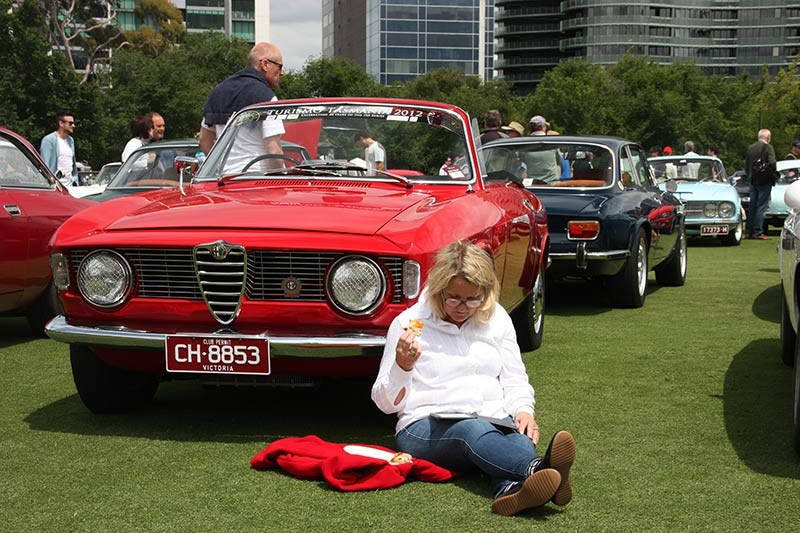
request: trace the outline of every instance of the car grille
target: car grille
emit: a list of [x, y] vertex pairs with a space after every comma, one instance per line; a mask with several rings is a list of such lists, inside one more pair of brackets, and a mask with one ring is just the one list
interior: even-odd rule
[[[328, 253], [262, 250], [248, 250], [246, 254], [247, 259], [246, 278], [244, 293], [247, 299], [257, 301], [281, 301], [292, 300], [312, 302], [326, 301], [325, 290], [325, 275], [331, 263], [347, 254], [339, 252]], [[136, 277], [136, 296], [146, 298], [204, 300], [195, 269], [192, 249], [164, 249], [122, 248], [116, 250], [130, 262]], [[402, 302], [402, 271], [403, 259], [398, 257], [377, 257], [377, 262], [384, 268], [392, 291], [391, 302], [396, 303]], [[76, 272], [83, 258], [92, 250], [81, 249], [70, 251], [71, 272]], [[285, 285], [289, 277], [301, 281], [299, 293], [287, 291]]]
[[703, 213], [704, 205], [708, 202], [700, 201], [690, 201], [686, 203], [686, 207], [684, 212], [686, 215], [690, 215], [701, 216]]

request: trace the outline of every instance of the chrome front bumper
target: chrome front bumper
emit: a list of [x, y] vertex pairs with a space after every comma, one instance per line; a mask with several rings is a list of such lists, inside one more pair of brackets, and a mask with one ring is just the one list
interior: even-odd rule
[[[353, 357], [373, 355], [382, 352], [386, 337], [368, 334], [352, 333], [326, 337], [280, 336], [271, 335], [266, 332], [258, 335], [242, 335], [229, 330], [220, 330], [218, 334], [227, 336], [236, 335], [242, 338], [268, 338], [272, 355], [276, 357], [311, 357], [315, 358], [326, 357]], [[58, 315], [47, 324], [45, 331], [50, 338], [59, 342], [132, 349], [164, 350], [166, 334], [132, 329], [122, 326], [101, 326], [93, 327], [69, 325], [64, 316]], [[214, 336], [214, 333], [178, 332], [178, 334], [195, 334], [199, 336]]]

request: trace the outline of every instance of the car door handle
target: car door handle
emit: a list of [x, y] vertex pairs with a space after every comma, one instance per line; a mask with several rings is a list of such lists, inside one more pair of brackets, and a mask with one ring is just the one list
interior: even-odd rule
[[20, 216], [21, 212], [18, 206], [14, 204], [5, 204], [4, 207], [7, 212], [12, 216]]

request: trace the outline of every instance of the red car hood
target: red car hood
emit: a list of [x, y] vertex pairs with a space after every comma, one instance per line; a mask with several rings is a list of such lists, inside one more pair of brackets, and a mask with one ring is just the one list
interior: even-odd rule
[[104, 226], [106, 231], [162, 229], [199, 229], [212, 227], [216, 229], [276, 229], [294, 231], [320, 231], [368, 235], [373, 235], [388, 222], [410, 207], [427, 199], [429, 195], [390, 184], [332, 182], [330, 187], [322, 187], [316, 182], [310, 187], [307, 180], [298, 183], [274, 180], [256, 182], [230, 183], [218, 188], [216, 184], [200, 184], [185, 196], [173, 189], [129, 197], [100, 204], [109, 209]]

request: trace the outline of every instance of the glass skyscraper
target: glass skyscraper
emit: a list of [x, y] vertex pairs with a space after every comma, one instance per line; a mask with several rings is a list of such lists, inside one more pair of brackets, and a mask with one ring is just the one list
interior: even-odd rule
[[800, 51], [800, 0], [667, 0], [657, 1], [572, 0], [554, 1], [497, 0], [497, 48], [499, 76], [515, 83], [521, 88], [538, 83], [544, 70], [567, 58], [582, 58], [596, 64], [613, 65], [626, 54], [648, 57], [661, 65], [681, 61], [692, 61], [708, 73], [726, 75], [759, 75], [764, 65], [772, 75], [789, 65]]
[[486, 79], [493, 78], [494, 32], [494, 0], [324, 0], [323, 5], [323, 56], [346, 56], [363, 65], [372, 76], [382, 84], [412, 80], [422, 74], [438, 68], [452, 68]]

